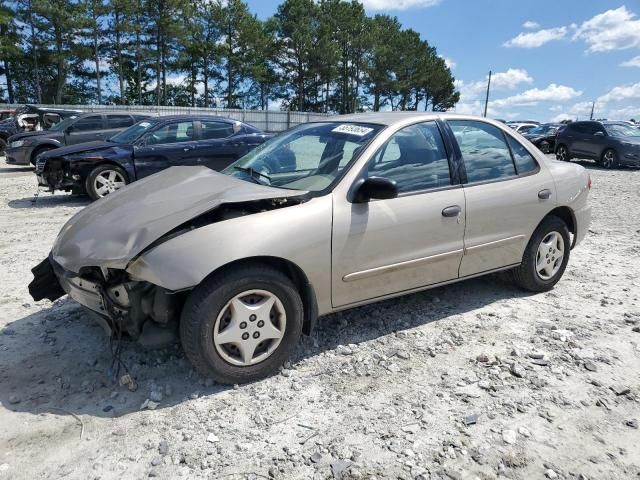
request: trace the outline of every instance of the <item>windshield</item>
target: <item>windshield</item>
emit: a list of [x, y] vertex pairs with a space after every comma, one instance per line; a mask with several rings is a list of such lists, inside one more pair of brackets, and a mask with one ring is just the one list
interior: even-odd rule
[[137, 123], [117, 134], [112, 137], [107, 141], [120, 144], [130, 144], [134, 142], [142, 136], [143, 134], [156, 125], [157, 122], [146, 120], [144, 120]]
[[369, 143], [383, 127], [379, 125], [356, 123], [325, 122], [303, 124], [268, 141], [225, 169], [222, 173], [257, 183], [278, 187], [311, 191], [321, 191], [331, 186], [348, 165], [354, 160], [365, 145]]
[[605, 124], [604, 126], [607, 132], [610, 136], [619, 137], [636, 137], [640, 136], [640, 130], [636, 128], [629, 125], [623, 124]]
[[544, 125], [530, 129], [527, 133], [530, 135], [545, 135], [553, 133], [558, 129], [558, 127], [554, 125]]
[[69, 117], [54, 125], [47, 130], [51, 131], [62, 131], [70, 125], [73, 121], [73, 120], [77, 118], [77, 114]]

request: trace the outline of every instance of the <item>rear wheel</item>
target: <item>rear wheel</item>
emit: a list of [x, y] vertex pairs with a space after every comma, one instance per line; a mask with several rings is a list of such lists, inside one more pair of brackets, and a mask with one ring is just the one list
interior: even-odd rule
[[188, 358], [199, 372], [225, 384], [245, 383], [261, 379], [277, 371], [297, 345], [302, 332], [303, 316], [303, 306], [299, 293], [287, 276], [266, 266], [241, 267], [223, 275], [214, 276], [195, 289], [187, 300], [181, 316], [180, 334], [183, 347]]
[[513, 270], [514, 280], [519, 286], [529, 291], [540, 292], [551, 290], [560, 279], [565, 271], [570, 256], [570, 238], [567, 226], [563, 220], [554, 216], [548, 216], [541, 223], [534, 232], [526, 248], [521, 265]]
[[569, 161], [570, 159], [569, 153], [567, 147], [564, 145], [560, 145], [556, 150], [556, 159], [560, 161]]
[[85, 189], [89, 196], [94, 200], [104, 197], [127, 185], [127, 176], [124, 170], [117, 166], [109, 164], [103, 164], [95, 168], [90, 172], [85, 181]]
[[602, 155], [599, 163], [603, 168], [608, 169], [615, 168], [618, 164], [618, 157], [616, 151], [612, 149], [607, 149]]
[[540, 150], [545, 154], [551, 153], [550, 143], [547, 141], [541, 141], [539, 145]]

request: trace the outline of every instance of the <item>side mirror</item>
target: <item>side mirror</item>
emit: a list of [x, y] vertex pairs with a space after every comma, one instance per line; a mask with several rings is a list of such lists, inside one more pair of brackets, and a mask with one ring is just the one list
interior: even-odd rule
[[373, 199], [390, 199], [398, 197], [398, 189], [395, 181], [382, 177], [371, 177], [366, 179], [362, 179], [358, 181], [354, 190], [354, 195], [353, 199], [354, 203], [365, 203]]
[[73, 132], [74, 128], [73, 125], [71, 125], [66, 128], [65, 133], [69, 134], [69, 133]]
[[594, 133], [594, 136], [603, 137], [605, 136], [604, 132], [600, 131], [598, 131]]

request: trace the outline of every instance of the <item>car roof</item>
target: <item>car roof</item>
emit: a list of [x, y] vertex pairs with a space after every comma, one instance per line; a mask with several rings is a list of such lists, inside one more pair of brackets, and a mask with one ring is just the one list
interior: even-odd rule
[[239, 122], [241, 121], [226, 117], [203, 114], [183, 114], [181, 115], [162, 115], [156, 118], [160, 120], [168, 121], [184, 119], [185, 120], [219, 120], [227, 122]]
[[376, 124], [388, 126], [403, 122], [407, 120], [425, 121], [445, 118], [448, 119], [475, 120], [499, 123], [497, 121], [482, 117], [444, 112], [424, 112], [389, 111], [385, 112], [368, 112], [352, 114], [327, 116], [326, 119], [314, 119], [313, 122], [321, 122], [325, 121], [336, 122], [356, 122]]

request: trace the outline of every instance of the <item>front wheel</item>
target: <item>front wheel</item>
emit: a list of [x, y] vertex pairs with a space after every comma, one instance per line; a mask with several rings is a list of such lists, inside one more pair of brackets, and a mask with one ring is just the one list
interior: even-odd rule
[[255, 381], [273, 374], [286, 360], [297, 344], [301, 335], [303, 322], [303, 307], [300, 295], [290, 279], [278, 271], [265, 266], [256, 265], [238, 268], [224, 275], [214, 276], [195, 289], [185, 303], [180, 322], [181, 341], [187, 357], [200, 373], [224, 384], [237, 384]]
[[521, 265], [513, 270], [514, 281], [521, 287], [532, 292], [544, 292], [552, 289], [562, 276], [568, 263], [570, 252], [570, 238], [567, 226], [563, 220], [554, 216], [548, 216], [541, 223], [534, 232], [526, 248]]
[[612, 169], [618, 165], [618, 160], [617, 153], [612, 149], [607, 149], [602, 155], [600, 162], [601, 166], [606, 169]]
[[5, 140], [2, 138], [0, 138], [0, 155], [4, 155], [5, 149], [6, 151], [7, 144], [6, 140]]
[[117, 166], [109, 164], [103, 164], [95, 168], [90, 172], [85, 181], [85, 189], [88, 195], [94, 200], [105, 197], [128, 184], [127, 176], [124, 170]]

